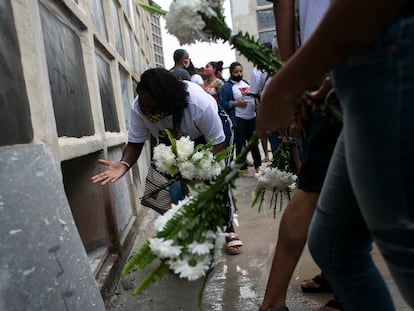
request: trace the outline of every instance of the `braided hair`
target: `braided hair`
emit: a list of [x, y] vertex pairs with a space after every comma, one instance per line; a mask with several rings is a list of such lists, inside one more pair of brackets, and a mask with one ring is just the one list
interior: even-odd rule
[[187, 99], [187, 90], [186, 92], [187, 85], [176, 78], [176, 76], [167, 70], [162, 68], [154, 68], [146, 71], [141, 75], [141, 79], [136, 88], [138, 93], [143, 90], [147, 92], [153, 97], [156, 104], [156, 110], [170, 114], [173, 116], [173, 130], [178, 131], [184, 114], [184, 109], [188, 106]]

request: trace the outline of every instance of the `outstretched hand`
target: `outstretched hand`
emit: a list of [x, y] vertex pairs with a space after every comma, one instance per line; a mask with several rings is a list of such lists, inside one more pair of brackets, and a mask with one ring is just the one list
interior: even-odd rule
[[111, 182], [111, 183], [115, 182], [119, 179], [126, 173], [128, 169], [126, 166], [119, 162], [114, 162], [101, 159], [99, 159], [98, 162], [104, 165], [106, 165], [107, 169], [102, 173], [96, 175], [91, 178], [92, 182], [95, 183], [101, 182], [101, 185], [105, 185]]

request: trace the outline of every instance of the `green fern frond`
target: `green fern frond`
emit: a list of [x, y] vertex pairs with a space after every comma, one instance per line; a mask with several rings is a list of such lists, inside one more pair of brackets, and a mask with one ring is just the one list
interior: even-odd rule
[[237, 50], [240, 54], [245, 56], [249, 60], [255, 64], [259, 69], [267, 71], [271, 76], [278, 70], [282, 67], [283, 63], [280, 58], [275, 55], [271, 49], [263, 47], [258, 48], [258, 46], [261, 46], [259, 41], [254, 39], [255, 38], [247, 33], [242, 33], [241, 31], [235, 35], [231, 36], [230, 42]]
[[232, 153], [234, 146], [230, 146], [220, 151], [216, 154], [215, 153], [215, 158], [219, 161], [227, 159], [231, 156], [232, 156]]
[[149, 242], [147, 241], [128, 261], [124, 267], [122, 271], [122, 276], [126, 276], [130, 271], [136, 268], [142, 269], [152, 262], [156, 257], [152, 252], [149, 246]]
[[169, 271], [169, 266], [163, 262], [159, 265], [159, 266], [149, 272], [149, 273], [140, 284], [140, 286], [135, 289], [132, 294], [133, 295], [137, 295], [141, 293], [151, 285], [157, 281]]
[[157, 14], [161, 15], [162, 16], [166, 15], [168, 11], [163, 10], [160, 6], [153, 2], [153, 4], [152, 5], [148, 5], [144, 3], [140, 2], [137, 2], [136, 4], [152, 15]]
[[[259, 186], [257, 187], [256, 187], [253, 198], [251, 205], [251, 207], [254, 207], [259, 201], [263, 201], [264, 196], [266, 189], [263, 187]], [[259, 208], [260, 210], [260, 205]]]
[[216, 16], [211, 16], [204, 14], [201, 12], [197, 12], [202, 18], [205, 24], [203, 31], [208, 34], [209, 38], [214, 41], [220, 39], [224, 42], [228, 41], [231, 35], [232, 30], [228, 27], [225, 21], [225, 18], [222, 11], [220, 7], [215, 7]]
[[197, 300], [198, 309], [201, 310], [202, 310], [202, 307], [203, 295], [208, 279], [209, 274], [210, 274], [212, 270], [213, 272], [213, 268], [210, 268], [206, 273], [205, 278], [204, 276], [203, 282], [199, 290]]

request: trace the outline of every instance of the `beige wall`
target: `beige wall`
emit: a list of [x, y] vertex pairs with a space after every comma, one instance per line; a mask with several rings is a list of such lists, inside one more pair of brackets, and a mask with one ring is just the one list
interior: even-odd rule
[[[244, 32], [248, 32], [249, 34], [254, 36], [257, 41], [258, 37], [258, 33], [257, 12], [258, 8], [256, 0], [230, 0], [231, 9], [232, 13], [232, 22], [233, 32], [243, 31]], [[250, 62], [243, 56], [236, 52], [236, 60], [242, 64], [244, 68], [244, 75], [245, 79], [250, 80], [251, 73], [253, 69], [254, 64]], [[272, 3], [268, 2], [270, 3], [260, 7], [260, 9], [265, 9], [272, 8]]]
[[[16, 29], [33, 130], [33, 144], [46, 144], [49, 148], [65, 188], [75, 221], [86, 249], [95, 250], [102, 246], [107, 248], [93, 268], [96, 275], [112, 248], [116, 254], [126, 254], [131, 243], [128, 239], [148, 212], [140, 206], [138, 199], [143, 191], [143, 184], [149, 163], [149, 142], [146, 146], [138, 163], [130, 173], [118, 183], [103, 187], [90, 183], [90, 177], [104, 168], [95, 161], [99, 158], [119, 160], [124, 146], [127, 140], [127, 130], [125, 119], [128, 113], [125, 108], [133, 100], [135, 84], [141, 73], [147, 69], [155, 66], [151, 28], [151, 15], [135, 6], [135, 0], [112, 0], [102, 1], [107, 32], [107, 39], [95, 26], [92, 19], [90, 4], [93, 0], [10, 0]], [[58, 137], [53, 100], [44, 41], [45, 30], [42, 26], [40, 10], [43, 5], [62, 23], [72, 30], [80, 40], [87, 87], [93, 122], [94, 134], [90, 136], [78, 137]], [[106, 132], [98, 78], [96, 58], [97, 52], [109, 62], [111, 84], [113, 89], [115, 109], [119, 122], [120, 132]], [[118, 14], [124, 57], [117, 50], [115, 39], [114, 14]], [[127, 73], [127, 90], [122, 93], [120, 70]], [[76, 120], [67, 120], [76, 124]]]

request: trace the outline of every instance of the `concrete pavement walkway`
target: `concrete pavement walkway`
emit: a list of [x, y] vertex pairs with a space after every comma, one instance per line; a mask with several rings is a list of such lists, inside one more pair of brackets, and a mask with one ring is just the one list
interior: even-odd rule
[[[217, 265], [210, 276], [204, 293], [203, 310], [208, 311], [257, 311], [263, 296], [271, 264], [275, 243], [277, 238], [280, 214], [274, 220], [273, 213], [267, 206], [263, 208], [260, 215], [256, 208], [250, 207], [253, 192], [256, 185], [256, 178], [241, 177], [237, 180], [234, 192], [237, 202], [239, 227], [235, 228], [244, 243], [244, 252], [239, 255], [226, 255], [223, 250], [223, 256], [218, 260]], [[116, 294], [112, 299], [108, 311], [130, 311], [134, 310], [145, 311], [197, 311], [197, 296], [201, 281], [190, 282], [183, 280], [172, 274], [166, 276], [142, 294], [138, 296], [131, 295], [134, 288], [145, 275], [145, 271], [132, 272], [125, 278], [120, 281]], [[304, 279], [311, 278], [320, 271], [312, 260], [306, 248], [292, 278], [288, 293], [287, 305], [291, 311], [309, 311], [329, 301], [330, 295], [322, 294], [303, 294], [300, 289], [300, 282]], [[400, 311], [410, 311], [400, 296], [378, 252], [374, 250], [374, 256], [389, 285], [396, 303], [396, 309]], [[152, 219], [147, 219], [147, 226], [142, 227], [136, 241], [137, 248], [152, 234]], [[156, 217], [155, 211], [152, 216]]]

